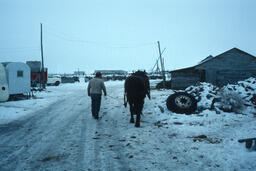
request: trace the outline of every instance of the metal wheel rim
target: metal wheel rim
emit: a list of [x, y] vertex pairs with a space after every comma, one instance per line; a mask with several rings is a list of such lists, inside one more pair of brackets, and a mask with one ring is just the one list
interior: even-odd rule
[[190, 97], [183, 95], [181, 95], [175, 98], [175, 103], [178, 107], [183, 108], [189, 108], [191, 106], [192, 102], [191, 98], [188, 98]]

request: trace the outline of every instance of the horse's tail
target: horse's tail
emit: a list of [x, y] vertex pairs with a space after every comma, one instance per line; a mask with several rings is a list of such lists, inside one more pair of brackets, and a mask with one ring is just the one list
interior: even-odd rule
[[[126, 96], [127, 92], [127, 83], [125, 79], [124, 90], [124, 105], [126, 109], [127, 105], [127, 94]], [[129, 78], [129, 77], [128, 76], [128, 78]]]
[[127, 106], [127, 97], [125, 92], [124, 94], [124, 103], [125, 109]]

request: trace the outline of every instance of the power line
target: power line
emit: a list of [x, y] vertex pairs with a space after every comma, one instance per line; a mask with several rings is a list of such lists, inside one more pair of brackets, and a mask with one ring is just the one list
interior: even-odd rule
[[40, 49], [39, 48], [35, 48], [33, 49], [15, 49], [17, 50], [13, 49], [7, 49], [1, 50], [0, 48], [0, 52], [3, 53], [12, 53], [21, 52], [34, 51], [40, 51]]
[[[94, 41], [86, 40], [75, 38], [74, 37], [62, 32], [56, 31], [48, 26], [46, 28], [49, 30], [45, 30], [45, 33], [63, 40], [76, 43], [89, 44], [93, 45], [100, 46], [108, 48], [121, 48], [119, 49], [126, 48], [138, 48], [148, 46], [152, 46], [156, 44], [156, 42], [152, 42], [142, 43], [134, 45], [125, 46], [121, 45], [114, 45], [113, 43], [107, 42]], [[111, 44], [113, 45], [108, 45]]]
[[39, 49], [39, 47], [9, 47], [7, 48], [0, 48], [0, 50], [26, 50], [35, 49]]
[[121, 48], [119, 49], [125, 48], [123, 49], [128, 48], [138, 48], [142, 47], [151, 46], [155, 45], [155, 41], [154, 43], [150, 42], [152, 43], [143, 43], [135, 45], [126, 46], [116, 45], [107, 45], [110, 43], [100, 42], [92, 41], [77, 39], [72, 39], [59, 35], [58, 34], [47, 31], [45, 31], [46, 33], [61, 39], [67, 41], [76, 43], [89, 44], [97, 46], [100, 46], [108, 48]]
[[49, 34], [56, 37], [67, 41], [79, 43], [97, 44], [99, 42], [88, 41], [76, 39], [68, 38], [62, 35], [59, 35], [58, 33], [47, 31], [49, 30], [45, 30], [45, 33]]

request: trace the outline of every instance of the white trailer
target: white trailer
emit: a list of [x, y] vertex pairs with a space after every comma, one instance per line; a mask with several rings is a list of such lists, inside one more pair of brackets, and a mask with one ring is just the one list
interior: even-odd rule
[[0, 63], [0, 102], [4, 102], [8, 100], [9, 96], [9, 89], [8, 85], [6, 72], [4, 66], [3, 67], [2, 63]]
[[6, 72], [9, 88], [9, 93], [10, 95], [21, 94], [27, 94], [31, 92], [31, 81], [30, 83], [31, 77], [31, 73], [30, 68], [27, 64], [20, 62], [12, 62], [8, 63], [4, 63]]

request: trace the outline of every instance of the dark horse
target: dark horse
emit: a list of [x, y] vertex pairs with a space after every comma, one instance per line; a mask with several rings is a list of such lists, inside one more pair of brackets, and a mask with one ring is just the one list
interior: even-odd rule
[[[145, 70], [144, 72], [140, 71], [138, 71], [134, 73], [125, 80], [125, 98], [126, 96], [130, 107], [131, 118], [130, 119], [130, 123], [134, 123], [134, 119], [133, 115], [137, 115], [136, 120], [135, 126], [138, 127], [140, 127], [140, 115], [141, 115], [144, 103], [144, 100], [146, 96], [147, 95], [150, 100], [150, 89], [149, 80], [147, 76]], [[125, 107], [126, 105], [126, 99], [125, 101]]]

